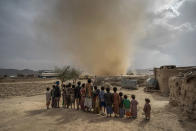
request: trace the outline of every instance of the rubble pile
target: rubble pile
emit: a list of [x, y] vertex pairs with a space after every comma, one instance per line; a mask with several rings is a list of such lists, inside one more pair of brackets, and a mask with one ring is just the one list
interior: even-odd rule
[[111, 85], [114, 86], [121, 86], [121, 77], [115, 76], [107, 76], [109, 77], [105, 76], [106, 77], [102, 76], [104, 77], [97, 77], [94, 83], [96, 85], [109, 87], [107, 86], [109, 83], [110, 87]]

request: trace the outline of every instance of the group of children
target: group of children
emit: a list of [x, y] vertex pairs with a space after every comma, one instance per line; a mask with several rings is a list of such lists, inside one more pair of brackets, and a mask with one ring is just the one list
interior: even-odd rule
[[[62, 104], [63, 108], [73, 108], [78, 110], [81, 109], [81, 110], [90, 112], [91, 111], [98, 114], [104, 115], [106, 110], [107, 117], [111, 117], [111, 116], [114, 112], [114, 116], [117, 117], [123, 118], [125, 116], [128, 118], [136, 118], [137, 116], [137, 107], [138, 103], [135, 99], [135, 95], [131, 95], [131, 101], [129, 100], [127, 95], [123, 96], [123, 92], [117, 93], [117, 89], [115, 86], [113, 89], [114, 94], [110, 92], [110, 88], [106, 88], [106, 93], [104, 87], [101, 87], [101, 90], [96, 87], [98, 86], [93, 86], [90, 78], [88, 81], [89, 82], [81, 84], [80, 80], [77, 84], [77, 85], [69, 83], [68, 85], [62, 85], [62, 92], [60, 89], [59, 82], [56, 82], [56, 85], [53, 85], [53, 89], [51, 91], [48, 87], [47, 89], [46, 96], [46, 105], [48, 110], [51, 101], [51, 107], [54, 108], [59, 108], [59, 102], [61, 95], [62, 97]], [[146, 98], [145, 101], [144, 109], [143, 109], [145, 116], [146, 120], [150, 120], [150, 111], [151, 113], [150, 99]]]
[[54, 84], [53, 87], [50, 91], [50, 88], [45, 89], [47, 90], [46, 93], [46, 104], [48, 110], [51, 102], [51, 107], [54, 108], [59, 108], [60, 106], [59, 105], [61, 94], [60, 86], [59, 85], [59, 81], [57, 81], [55, 86]]

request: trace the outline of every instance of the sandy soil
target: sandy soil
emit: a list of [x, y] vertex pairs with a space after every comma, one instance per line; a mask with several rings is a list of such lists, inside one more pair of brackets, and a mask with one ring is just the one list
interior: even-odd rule
[[20, 81], [20, 80], [16, 82], [15, 81], [11, 82], [6, 82], [8, 81], [2, 82], [0, 82], [0, 98], [4, 98], [12, 96], [32, 96], [37, 95], [44, 94], [44, 92], [46, 88], [46, 87], [50, 87], [51, 88], [53, 84], [54, 84], [56, 80], [55, 79], [53, 80], [44, 80], [44, 78], [41, 82], [41, 80], [37, 81], [31, 80], [33, 81], [27, 80], [29, 81]]
[[[121, 130], [126, 131], [179, 131], [192, 131], [196, 129], [196, 122], [187, 120], [187, 118], [182, 116], [180, 110], [177, 109], [168, 105], [168, 98], [162, 97], [158, 94], [154, 93], [152, 94], [148, 94], [143, 92], [143, 87], [138, 90], [131, 91], [125, 90], [120, 90], [129, 95], [135, 94], [137, 99], [139, 103], [139, 107], [138, 118], [134, 120], [121, 119], [112, 117], [113, 118], [106, 118], [102, 116], [75, 110], [62, 108], [58, 109], [53, 109], [45, 110], [45, 97], [41, 89], [41, 95], [34, 94], [35, 96], [26, 97], [22, 95], [9, 98], [0, 98], [0, 130], [3, 131], [39, 131], [57, 131], [61, 130], [84, 131], [94, 130], [99, 131], [117, 131]], [[144, 103], [144, 99], [148, 96], [151, 100], [152, 112], [152, 117], [150, 121], [146, 122], [143, 118], [142, 111]]]

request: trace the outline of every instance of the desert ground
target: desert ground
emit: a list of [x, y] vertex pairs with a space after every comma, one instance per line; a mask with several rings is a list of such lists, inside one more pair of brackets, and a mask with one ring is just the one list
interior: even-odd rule
[[[20, 81], [16, 81], [0, 82], [0, 131], [57, 131], [66, 130], [75, 131], [92, 131], [90, 130], [99, 131], [131, 131], [129, 130], [136, 131], [194, 131], [196, 128], [196, 121], [189, 120], [178, 108], [170, 106], [169, 103], [168, 97], [163, 97], [158, 93], [147, 93], [143, 91], [143, 87], [141, 87], [137, 90], [130, 90], [120, 89], [117, 91], [122, 91], [123, 93], [128, 95], [135, 94], [137, 99], [139, 103], [138, 110], [138, 118], [134, 120], [122, 119], [113, 117], [109, 118], [91, 113], [84, 112], [71, 109], [62, 109], [64, 108], [46, 110], [45, 103], [45, 96], [44, 94], [46, 87], [51, 87], [55, 80], [50, 79], [48, 80]], [[152, 113], [151, 111], [151, 120], [148, 122], [145, 121], [142, 112], [145, 97], [151, 98]]]

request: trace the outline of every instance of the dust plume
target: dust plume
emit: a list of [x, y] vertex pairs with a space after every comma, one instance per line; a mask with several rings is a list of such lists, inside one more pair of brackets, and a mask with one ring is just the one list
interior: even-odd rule
[[59, 47], [59, 51], [63, 51], [71, 60], [73, 64], [90, 73], [98, 75], [117, 75], [126, 73], [127, 68], [130, 66], [131, 52], [134, 52], [133, 42], [135, 38], [137, 33], [141, 26], [143, 22], [143, 16], [145, 8], [145, 2], [140, 0], [57, 0], [51, 1], [45, 5], [42, 13], [39, 17], [39, 30], [42, 30], [49, 38], [53, 40], [54, 44]]

